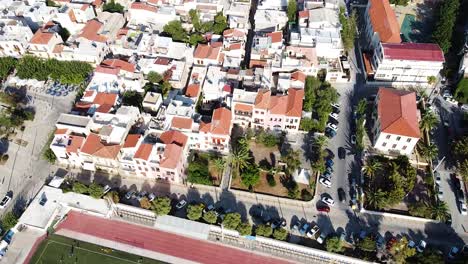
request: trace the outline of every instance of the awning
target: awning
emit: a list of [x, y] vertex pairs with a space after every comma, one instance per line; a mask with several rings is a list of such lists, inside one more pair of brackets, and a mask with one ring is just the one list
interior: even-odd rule
[[369, 75], [373, 75], [374, 73], [374, 71], [372, 67], [370, 55], [367, 53], [363, 53], [363, 57], [364, 65], [366, 69], [366, 73]]

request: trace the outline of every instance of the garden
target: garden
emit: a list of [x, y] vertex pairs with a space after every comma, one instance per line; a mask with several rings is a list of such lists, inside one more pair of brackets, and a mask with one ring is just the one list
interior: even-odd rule
[[301, 167], [300, 151], [291, 149], [281, 152], [280, 149], [283, 140], [283, 135], [279, 135], [272, 132], [261, 130], [256, 131], [247, 131], [244, 137], [239, 138], [234, 145], [234, 150], [230, 157], [230, 161], [233, 169], [232, 176], [231, 188], [241, 190], [295, 199], [311, 200], [313, 196], [313, 189], [311, 189], [309, 184], [298, 183], [294, 180], [293, 173]]
[[226, 162], [225, 158], [214, 153], [192, 151], [189, 156], [189, 165], [187, 171], [187, 176], [190, 183], [219, 186], [221, 182]]

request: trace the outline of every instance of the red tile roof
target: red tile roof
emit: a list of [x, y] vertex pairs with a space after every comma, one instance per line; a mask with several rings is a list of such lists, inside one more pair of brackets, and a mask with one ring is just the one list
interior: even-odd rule
[[166, 145], [164, 152], [163, 157], [160, 163], [160, 167], [171, 169], [175, 169], [179, 160], [183, 152], [183, 148], [181, 146], [174, 144], [168, 144], [170, 145]]
[[366, 71], [367, 74], [370, 75], [374, 73], [374, 70], [371, 63], [371, 56], [367, 53], [363, 53], [363, 58], [364, 64]]
[[161, 65], [169, 65], [170, 61], [168, 58], [166, 58], [158, 57], [154, 62], [154, 64]]
[[147, 3], [137, 2], [133, 2], [130, 7], [130, 9], [133, 9], [144, 10], [156, 13], [158, 10], [158, 8], [151, 5], [145, 4]]
[[229, 50], [237, 50], [241, 49], [241, 43], [233, 43], [235, 44], [231, 44], [229, 47]]
[[66, 152], [73, 153], [78, 153], [78, 150], [82, 147], [83, 143], [85, 140], [85, 138], [81, 136], [70, 136], [71, 141], [69, 145], [66, 148]]
[[110, 145], [104, 144], [102, 143], [100, 138], [97, 134], [91, 133], [90, 133], [86, 139], [81, 149], [81, 152], [84, 153], [94, 156], [99, 157], [111, 159], [115, 159], [118, 155], [120, 150], [120, 145]]
[[235, 111], [248, 112], [252, 112], [253, 110], [253, 106], [251, 105], [244, 104], [240, 103], [237, 103], [234, 108]]
[[117, 68], [113, 68], [105, 66], [102, 66], [100, 65], [96, 67], [95, 72], [101, 73], [114, 75], [118, 75], [119, 71], [119, 69]]
[[135, 160], [136, 159], [148, 160], [153, 148], [153, 146], [152, 144], [142, 143], [139, 147], [134, 156]]
[[106, 42], [108, 37], [98, 34], [98, 32], [101, 28], [103, 24], [99, 21], [95, 19], [91, 19], [93, 20], [89, 20], [81, 31], [80, 35], [78, 36], [92, 41], [101, 42]]
[[288, 88], [288, 95], [283, 95], [271, 96], [270, 90], [265, 89], [258, 92], [255, 102], [255, 108], [268, 110], [272, 114], [282, 115], [296, 117], [302, 117], [302, 109], [304, 93], [304, 89], [300, 89]]
[[192, 128], [192, 124], [193, 122], [191, 118], [175, 117], [173, 117], [171, 122], [171, 126], [172, 128], [185, 129], [190, 129]]
[[237, 29], [227, 29], [223, 32], [223, 36], [227, 38], [234, 37], [241, 37], [245, 36], [245, 32], [241, 30]]
[[197, 97], [199, 93], [200, 89], [200, 84], [190, 84], [189, 86], [188, 84], [185, 94], [188, 97]]
[[296, 89], [290, 88], [288, 89], [287, 102], [286, 116], [301, 117], [302, 115], [302, 110], [304, 94], [304, 90], [302, 89]]
[[299, 18], [309, 18], [309, 10], [302, 10], [304, 11], [299, 11]]
[[160, 140], [165, 144], [176, 144], [184, 147], [187, 142], [188, 137], [184, 134], [181, 132], [174, 130], [169, 130], [171, 131], [166, 131], [161, 134], [160, 136]]
[[401, 43], [400, 32], [400, 27], [394, 12], [390, 6], [389, 0], [370, 0], [370, 4], [369, 13], [370, 19], [374, 32], [378, 33], [382, 42], [393, 43]]
[[281, 31], [277, 31], [277, 32], [268, 33], [267, 36], [271, 38], [271, 42], [274, 43], [282, 42], [283, 38], [282, 32]]
[[203, 59], [207, 59], [214, 60], [218, 59], [219, 54], [221, 49], [221, 47], [213, 47], [207, 44], [199, 44], [195, 50], [194, 54], [194, 58]]
[[381, 132], [416, 138], [420, 137], [419, 123], [418, 122], [415, 93], [406, 91], [387, 88], [380, 88], [378, 92], [378, 117], [380, 121]]
[[109, 105], [114, 106], [116, 103], [118, 96], [117, 94], [109, 93], [97, 93], [97, 94], [93, 101], [94, 104], [103, 105]]
[[300, 81], [304, 83], [305, 83], [306, 77], [307, 77], [306, 74], [305, 74], [301, 71], [296, 71], [291, 74], [291, 79], [293, 80]]
[[135, 65], [126, 61], [118, 59], [107, 59], [102, 62], [101, 65], [104, 65], [110, 67], [115, 68], [129, 72], [134, 73], [135, 71]]
[[95, 91], [91, 90], [87, 90], [87, 92], [86, 90], [83, 96], [84, 97], [90, 97], [94, 95]]
[[30, 41], [31, 44], [40, 44], [44, 45], [48, 44], [54, 35], [55, 34], [54, 32], [50, 32], [40, 29], [33, 35], [33, 36]]
[[200, 131], [207, 133], [210, 133], [220, 135], [229, 135], [231, 131], [230, 132], [231, 126], [231, 121], [232, 117], [231, 115], [231, 111], [226, 108], [222, 107], [214, 110], [211, 122], [200, 126]]
[[101, 113], [108, 113], [112, 110], [113, 106], [114, 105], [106, 104], [102, 104], [104, 105], [100, 105], [96, 110], [96, 112]]
[[123, 145], [123, 148], [132, 148], [136, 146], [141, 136], [140, 134], [128, 134], [125, 141]]
[[384, 58], [398, 60], [428, 61], [439, 62], [443, 62], [445, 61], [443, 52], [437, 44], [425, 43], [404, 43], [398, 44], [382, 43]]
[[73, 9], [70, 9], [68, 13], [69, 16], [71, 21], [74, 22], [76, 22], [77, 21], [74, 13]]
[[271, 91], [267, 89], [262, 89], [258, 91], [255, 101], [255, 107], [259, 109], [267, 109], [269, 106], [269, 104], [271, 96]]
[[59, 135], [67, 134], [68, 130], [69, 129], [56, 129], [54, 133], [54, 134]]

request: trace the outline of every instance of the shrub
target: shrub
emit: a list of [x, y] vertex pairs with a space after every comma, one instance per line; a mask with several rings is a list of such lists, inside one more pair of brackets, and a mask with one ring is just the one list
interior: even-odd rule
[[102, 197], [103, 193], [103, 187], [96, 183], [92, 183], [88, 188], [88, 193], [89, 193], [91, 197], [98, 199]]
[[342, 240], [337, 236], [331, 236], [333, 237], [329, 237], [326, 241], [326, 247], [327, 251], [332, 252], [342, 252], [344, 249]]
[[223, 226], [228, 229], [234, 230], [238, 227], [241, 222], [241, 217], [239, 213], [227, 213], [223, 221]]
[[313, 200], [312, 199], [313, 197], [311, 193], [306, 189], [302, 189], [301, 194], [302, 200], [307, 201]]
[[1, 221], [1, 226], [4, 231], [4, 232], [12, 228], [18, 223], [18, 219], [16, 215], [12, 212], [10, 211], [4, 215]]
[[210, 211], [206, 212], [203, 216], [203, 220], [204, 220], [208, 223], [213, 224], [217, 222], [217, 220], [218, 216], [217, 216], [216, 212], [213, 211]]
[[202, 204], [194, 204], [187, 206], [187, 218], [193, 221], [199, 220], [202, 217], [204, 205]]
[[274, 175], [269, 173], [269, 174], [266, 175], [267, 181], [270, 187], [275, 187], [276, 185], [276, 181]]
[[111, 199], [113, 199], [111, 200], [115, 203], [119, 203], [120, 199], [118, 192], [114, 191], [111, 191], [107, 193], [106, 196], [107, 197]]
[[245, 222], [238, 225], [237, 230], [241, 236], [247, 236], [251, 235], [252, 231], [252, 226], [247, 222]]
[[85, 185], [79, 182], [74, 182], [72, 188], [73, 192], [81, 194], [87, 193], [88, 191], [88, 187]]
[[273, 231], [270, 225], [261, 224], [257, 226], [255, 230], [256, 235], [259, 236], [270, 237], [272, 235]]
[[273, 237], [278, 240], [285, 241], [288, 235], [288, 231], [286, 229], [282, 228], [279, 228], [275, 229], [273, 233]]
[[170, 198], [166, 197], [157, 197], [156, 199], [152, 201], [152, 208], [154, 212], [158, 215], [168, 215], [172, 208], [171, 206], [171, 202]]

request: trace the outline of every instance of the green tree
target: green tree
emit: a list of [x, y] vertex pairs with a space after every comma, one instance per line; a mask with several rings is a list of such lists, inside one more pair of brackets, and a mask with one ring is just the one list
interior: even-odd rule
[[208, 185], [212, 185], [213, 183], [209, 172], [208, 161], [207, 159], [198, 155], [197, 155], [193, 161], [189, 163], [189, 165], [187, 171], [188, 177], [188, 181], [192, 183]]
[[215, 211], [209, 211], [203, 214], [203, 221], [204, 219], [207, 223], [214, 224], [218, 221], [217, 220], [218, 217]]
[[444, 53], [448, 52], [452, 44], [452, 38], [453, 30], [457, 16], [460, 3], [459, 4], [459, 0], [446, 0], [442, 2], [441, 7], [439, 11], [438, 20], [436, 24], [435, 29], [432, 36], [433, 40], [438, 44]]
[[[301, 196], [302, 200], [307, 201], [311, 201], [313, 198], [312, 194], [306, 189], [302, 189], [301, 194]], [[311, 189], [313, 189], [312, 187]]]
[[284, 241], [286, 240], [288, 235], [288, 231], [286, 229], [279, 227], [281, 228], [276, 228], [273, 232], [273, 237], [278, 240]]
[[11, 57], [0, 57], [0, 80], [4, 80], [11, 72], [15, 67], [17, 65], [17, 61], [15, 58]]
[[191, 9], [189, 12], [190, 22], [191, 20], [192, 25], [193, 25], [196, 32], [200, 32], [201, 30], [201, 22], [200, 20], [198, 11], [195, 9]]
[[396, 263], [406, 263], [406, 260], [416, 254], [416, 249], [414, 248], [410, 248], [408, 245], [408, 241], [406, 237], [403, 237], [395, 243], [392, 246], [389, 250], [389, 251]]
[[371, 159], [364, 165], [363, 170], [363, 171], [370, 179], [371, 182], [374, 179], [376, 172], [382, 168], [382, 164], [378, 161], [375, 159]]
[[431, 216], [430, 207], [423, 201], [419, 201], [415, 203], [411, 203], [408, 208], [409, 209], [409, 213], [413, 216], [425, 218], [430, 218]]
[[224, 171], [226, 163], [226, 161], [225, 159], [221, 157], [214, 160], [213, 164], [217, 172], [219, 177], [221, 177]]
[[381, 209], [387, 206], [387, 198], [388, 194], [380, 189], [376, 190], [378, 191], [370, 191], [366, 192], [366, 202], [372, 207], [377, 209]]
[[1, 221], [1, 226], [4, 231], [4, 232], [12, 228], [18, 223], [18, 219], [16, 215], [13, 212], [9, 211], [11, 212], [7, 212], [3, 217]]
[[202, 217], [204, 206], [203, 204], [192, 204], [187, 206], [187, 218], [193, 221], [197, 221], [198, 220]]
[[414, 256], [410, 258], [408, 262], [410, 263], [419, 264], [443, 264], [444, 262], [444, 255], [439, 253], [438, 251], [434, 249], [428, 248], [422, 253], [418, 253]]
[[467, 159], [457, 162], [457, 171], [462, 178], [462, 179], [464, 182], [468, 182], [468, 159]]
[[47, 161], [52, 164], [54, 164], [56, 160], [56, 157], [54, 153], [50, 148], [49, 146], [48, 149], [47, 147], [43, 153], [42, 157]]
[[113, 202], [117, 204], [118, 202], [119, 204], [120, 198], [118, 192], [114, 191], [111, 191], [107, 193], [106, 196], [107, 197], [113, 201]]
[[326, 250], [329, 252], [343, 252], [344, 250], [343, 246], [343, 242], [339, 237], [335, 235], [326, 239]]
[[152, 205], [152, 204], [147, 197], [143, 197], [139, 202], [141, 208], [146, 209], [150, 209]]
[[57, 5], [53, 0], [46, 0], [46, 6], [55, 7], [59, 7], [58, 3]]
[[460, 102], [464, 104], [468, 103], [468, 78], [463, 78], [458, 84], [456, 89], [455, 92], [455, 98], [456, 98], [458, 102]]
[[160, 74], [156, 72], [152, 71], [150, 71], [147, 76], [148, 81], [154, 84], [160, 83], [163, 79], [163, 76]]
[[306, 131], [311, 131], [316, 130], [317, 126], [317, 122], [316, 121], [311, 119], [311, 118], [306, 117], [302, 117], [300, 123], [300, 130]]
[[229, 213], [225, 215], [225, 216], [222, 223], [224, 227], [225, 228], [233, 230], [237, 230], [235, 229], [240, 225], [241, 221], [241, 215], [238, 213]]
[[407, 6], [409, 1], [410, 0], [390, 0], [390, 4], [398, 5], [403, 6]]
[[88, 188], [88, 193], [89, 193], [91, 197], [98, 199], [102, 197], [104, 193], [103, 191], [103, 187], [96, 183], [92, 183]]
[[158, 197], [152, 201], [152, 209], [155, 213], [156, 215], [160, 216], [169, 214], [172, 208], [170, 198], [166, 197]]
[[231, 165], [232, 163], [233, 171], [233, 176], [235, 177], [239, 175], [241, 170], [245, 168], [249, 165], [249, 161], [248, 161], [250, 157], [249, 155], [249, 151], [245, 148], [241, 147], [238, 147], [234, 149], [229, 158]]
[[287, 169], [290, 174], [292, 173], [299, 168], [301, 164], [300, 155], [301, 155], [299, 151], [295, 150], [289, 149], [286, 154], [282, 158], [283, 162], [285, 162], [287, 166]]
[[418, 151], [421, 156], [426, 160], [428, 161], [432, 160], [438, 156], [438, 149], [436, 145], [434, 144], [430, 144], [428, 145], [421, 141], [420, 141], [421, 143], [418, 142]]
[[420, 128], [423, 130], [430, 131], [434, 126], [438, 124], [439, 121], [438, 120], [434, 113], [427, 111], [422, 116], [420, 123]]
[[252, 232], [252, 225], [251, 225], [247, 222], [243, 222], [242, 224], [241, 222], [237, 228], [237, 230], [241, 236], [250, 236]]
[[437, 201], [430, 209], [431, 214], [432, 218], [442, 222], [445, 222], [449, 216], [449, 211], [448, 207], [446, 203], [442, 201]]
[[199, 43], [204, 43], [205, 41], [204, 37], [200, 34], [199, 33], [195, 33], [195, 34], [190, 35], [189, 40], [190, 41], [188, 41], [191, 46], [195, 46]]
[[213, 31], [216, 34], [221, 34], [225, 31], [224, 30], [228, 28], [227, 19], [223, 14], [222, 12], [218, 12], [214, 18]]
[[257, 236], [270, 237], [272, 234], [273, 232], [273, 228], [272, 230], [271, 226], [263, 224], [261, 224], [256, 227], [255, 232]]
[[164, 98], [165, 97], [166, 97], [171, 89], [172, 87], [172, 86], [168, 81], [164, 81], [161, 86], [161, 90], [162, 90], [161, 92]]
[[256, 164], [251, 164], [248, 166], [243, 170], [242, 171], [241, 177], [241, 181], [246, 188], [247, 186], [250, 190], [251, 189], [258, 183], [260, 179], [260, 175], [259, 170]]
[[296, 22], [297, 10], [297, 1], [295, 0], [288, 0], [287, 13], [289, 22], [293, 22], [294, 23]]
[[316, 91], [320, 88], [321, 84], [319, 80], [316, 77], [312, 76], [307, 76], [306, 79], [304, 90], [303, 110], [309, 112], [311, 112], [316, 100]]
[[367, 103], [366, 99], [361, 99], [358, 103], [356, 110], [357, 114], [361, 116], [363, 116], [366, 112], [367, 107]]
[[75, 181], [72, 188], [73, 192], [81, 194], [87, 193], [88, 191], [88, 187], [85, 185], [79, 182]]
[[376, 251], [376, 243], [374, 239], [368, 236], [369, 237], [366, 237], [360, 241], [358, 243], [357, 247], [363, 251], [371, 252]]
[[345, 8], [342, 6], [340, 6], [339, 16], [339, 20], [342, 27], [341, 33], [343, 46], [346, 51], [350, 51], [354, 46], [354, 41], [356, 37], [357, 33], [356, 31], [357, 21], [357, 16], [355, 11], [353, 11], [350, 17], [346, 17], [345, 12]]
[[177, 20], [175, 20], [170, 22], [164, 26], [163, 31], [167, 34], [172, 37], [173, 40], [178, 41], [186, 42], [188, 38], [187, 32], [184, 29], [181, 22]]
[[140, 110], [142, 107], [143, 98], [142, 96], [139, 92], [135, 91], [126, 91], [123, 95], [122, 100], [122, 104], [128, 106], [134, 106], [139, 108]]
[[427, 79], [428, 84], [432, 85], [436, 83], [437, 79], [435, 76], [428, 76]]
[[119, 13], [123, 14], [124, 12], [124, 7], [118, 3], [114, 3], [116, 2], [113, 0], [112, 0], [109, 2], [104, 4], [103, 7], [103, 11], [106, 12], [115, 13]]

